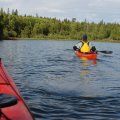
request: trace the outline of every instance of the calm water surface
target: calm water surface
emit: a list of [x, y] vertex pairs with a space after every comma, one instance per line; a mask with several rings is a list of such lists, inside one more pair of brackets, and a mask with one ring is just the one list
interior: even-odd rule
[[13, 78], [15, 82], [26, 102], [30, 108], [36, 119], [37, 120], [120, 120], [120, 61], [119, 63], [120, 57], [119, 53], [120, 47], [120, 43], [104, 43], [98, 42], [93, 43], [98, 50], [112, 50], [114, 54], [108, 55], [104, 55], [106, 54], [99, 53], [97, 61], [82, 61], [76, 57], [71, 47], [79, 41], [53, 41], [49, 40], [39, 41], [35, 40], [25, 41], [20, 40], [18, 41], [0, 41], [0, 57], [2, 57], [5, 65], [8, 71]]

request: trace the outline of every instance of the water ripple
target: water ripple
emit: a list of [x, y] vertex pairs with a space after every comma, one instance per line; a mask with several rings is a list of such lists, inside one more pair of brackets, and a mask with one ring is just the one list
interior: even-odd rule
[[[119, 70], [120, 66], [119, 61], [119, 53], [120, 45], [118, 44], [109, 43], [109, 49], [113, 50], [113, 55], [98, 54], [98, 59], [95, 61], [82, 61], [76, 57], [72, 49], [72, 47], [76, 41], [41, 41], [31, 41], [5, 41], [1, 42], [0, 53], [2, 58], [4, 59], [5, 65], [15, 82], [26, 102], [30, 108], [36, 119], [37, 120], [41, 120], [39, 119], [46, 120], [120, 120], [120, 81]], [[108, 43], [102, 43], [98, 42], [94, 44], [98, 49], [104, 50], [104, 49]]]

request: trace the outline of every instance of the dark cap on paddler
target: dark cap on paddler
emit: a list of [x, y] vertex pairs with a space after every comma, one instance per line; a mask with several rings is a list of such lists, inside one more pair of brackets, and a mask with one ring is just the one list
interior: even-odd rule
[[87, 40], [87, 34], [84, 34], [82, 37], [83, 40]]

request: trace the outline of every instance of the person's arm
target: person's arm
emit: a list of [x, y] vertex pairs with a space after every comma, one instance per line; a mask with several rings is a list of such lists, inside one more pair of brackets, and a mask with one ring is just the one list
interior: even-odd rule
[[82, 44], [82, 42], [80, 42], [75, 45], [79, 50], [81, 48]]
[[78, 43], [75, 45], [73, 47], [74, 50], [79, 50], [81, 48], [82, 44], [80, 41], [79, 43]]
[[96, 48], [92, 42], [90, 42], [91, 51], [96, 52]]

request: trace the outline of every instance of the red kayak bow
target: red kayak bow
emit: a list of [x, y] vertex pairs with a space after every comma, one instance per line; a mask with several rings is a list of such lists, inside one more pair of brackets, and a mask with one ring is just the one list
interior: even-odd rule
[[0, 60], [0, 120], [34, 120], [34, 119], [28, 107], [20, 94], [20, 93], [17, 88], [13, 80], [8, 73], [1, 59]]

